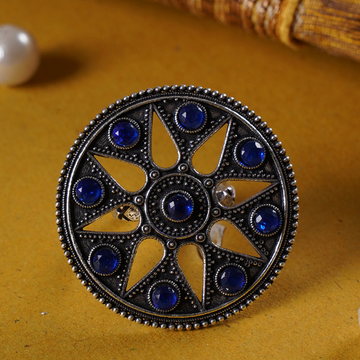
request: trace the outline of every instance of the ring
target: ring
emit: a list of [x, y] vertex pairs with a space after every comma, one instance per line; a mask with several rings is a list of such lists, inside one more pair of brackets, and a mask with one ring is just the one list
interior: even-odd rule
[[[246, 106], [224, 94], [200, 87], [173, 85], [140, 91], [117, 101], [100, 112], [84, 129], [71, 147], [61, 172], [56, 197], [56, 222], [62, 249], [73, 271], [90, 293], [108, 308], [126, 318], [148, 326], [180, 330], [187, 330], [203, 328], [229, 318], [251, 304], [272, 284], [284, 265], [293, 244], [298, 224], [299, 199], [293, 169], [282, 143], [262, 119]], [[156, 115], [176, 145], [178, 158], [175, 165], [165, 168], [158, 166], [153, 159], [151, 148], [152, 123]], [[193, 156], [199, 148], [225, 125], [227, 131], [217, 168], [209, 174], [201, 174], [193, 165]], [[144, 239], [156, 239], [162, 246], [162, 257], [158, 264], [133, 285], [128, 284], [137, 250]], [[138, 191], [129, 191], [111, 176], [101, 159], [111, 159], [116, 162], [127, 162], [140, 168], [145, 173], [145, 185]], [[201, 256], [204, 271], [201, 297], [197, 296], [178, 261], [179, 251], [187, 245], [194, 245]], [[231, 224], [253, 249], [254, 255], [228, 249], [223, 243], [224, 223]], [[114, 221], [127, 225], [138, 222], [136, 228], [126, 232], [86, 229], [90, 225], [111, 213]], [[234, 182], [240, 186], [259, 184], [264, 187], [255, 194], [238, 202]]]

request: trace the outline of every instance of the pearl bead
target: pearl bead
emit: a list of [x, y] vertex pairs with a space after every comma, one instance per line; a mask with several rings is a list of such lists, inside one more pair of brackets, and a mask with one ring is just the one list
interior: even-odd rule
[[11, 25], [0, 26], [0, 84], [11, 85], [16, 85], [21, 84], [29, 80], [37, 70], [40, 58], [39, 53], [35, 39], [28, 33], [22, 29]]

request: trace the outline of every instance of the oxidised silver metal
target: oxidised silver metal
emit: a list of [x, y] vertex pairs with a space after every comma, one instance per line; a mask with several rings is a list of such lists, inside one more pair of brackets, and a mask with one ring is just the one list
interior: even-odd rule
[[[261, 118], [237, 101], [219, 92], [192, 86], [174, 85], [140, 91], [115, 102], [95, 117], [79, 136], [67, 156], [59, 180], [56, 207], [58, 231], [62, 249], [76, 275], [99, 302], [124, 317], [142, 324], [171, 329], [199, 329], [219, 322], [244, 309], [262, 294], [273, 282], [288, 258], [296, 233], [299, 205], [295, 175], [285, 150], [273, 132]], [[150, 237], [155, 238], [163, 245], [163, 259], [143, 278], [127, 291], [127, 285], [136, 251], [142, 240]], [[152, 119], [155, 112], [176, 144], [179, 157], [175, 165], [165, 169], [157, 166], [152, 157], [151, 148]], [[141, 168], [146, 176], [145, 186], [138, 191], [130, 193], [114, 180], [108, 172], [96, 159], [94, 155], [126, 161]], [[226, 123], [228, 128], [220, 160], [214, 172], [206, 175], [198, 173], [192, 165], [192, 158], [197, 149]], [[198, 299], [177, 262], [178, 249], [188, 244], [195, 244], [203, 258], [205, 272], [203, 280], [203, 297]], [[223, 229], [219, 229], [215, 244], [209, 236], [214, 224], [221, 220], [227, 220], [237, 228], [258, 253], [258, 257], [234, 252], [221, 247]], [[194, 210], [190, 217], [179, 224], [169, 220], [162, 211], [162, 201], [173, 189], [189, 193], [194, 203]], [[90, 263], [92, 251], [103, 244], [116, 248], [121, 257], [119, 268], [112, 274], [103, 277], [95, 272]], [[73, 189], [78, 180], [85, 177], [95, 178], [102, 184], [104, 196], [93, 208], [78, 205], [73, 196]], [[139, 219], [139, 225], [134, 231], [123, 233], [85, 231], [84, 227], [113, 210], [116, 217], [126, 220]], [[265, 159], [258, 167], [249, 169], [241, 165], [234, 154], [235, 148], [245, 138], [255, 139], [264, 146], [266, 154]], [[264, 204], [276, 208], [281, 216], [281, 226], [275, 233], [265, 236], [257, 232], [252, 223], [252, 213]], [[218, 185], [228, 180], [268, 182], [269, 186], [246, 201], [233, 205], [231, 189], [223, 189]], [[121, 119], [129, 119], [140, 129], [140, 139], [134, 146], [122, 149], [114, 145], [109, 134], [111, 129]], [[206, 121], [201, 129], [193, 132], [185, 131], [178, 124], [176, 115], [181, 105], [192, 102], [206, 111]], [[179, 301], [173, 308], [165, 313], [157, 310], [150, 301], [151, 290], [156, 283], [170, 283], [179, 291]], [[226, 294], [219, 289], [218, 278], [219, 271], [229, 265], [240, 267], [246, 274], [246, 286], [236, 294]]]

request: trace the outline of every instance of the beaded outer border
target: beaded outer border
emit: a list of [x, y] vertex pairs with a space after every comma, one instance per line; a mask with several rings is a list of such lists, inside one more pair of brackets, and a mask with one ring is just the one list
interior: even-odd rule
[[[102, 110], [84, 129], [71, 147], [62, 168], [58, 182], [55, 207], [55, 211], [57, 230], [63, 251], [69, 265], [83, 286], [101, 303], [110, 309], [131, 321], [156, 328], [158, 327], [171, 330], [188, 330], [204, 328], [215, 324], [233, 316], [252, 304], [265, 290], [271, 286], [284, 266], [294, 243], [298, 225], [299, 209], [299, 198], [295, 174], [290, 159], [278, 138], [262, 119], [246, 106], [223, 93], [206, 88], [183, 85], [166, 86], [159, 87], [151, 88], [137, 92], [118, 100]], [[278, 159], [282, 168], [289, 197], [289, 210], [288, 227], [284, 242], [271, 267], [251, 292], [246, 299], [241, 299], [227, 307], [205, 315], [200, 319], [183, 318], [172, 322], [164, 321], [154, 316], [145, 316], [124, 305], [118, 307], [114, 299], [103, 293], [96, 283], [90, 278], [73, 255], [66, 237], [63, 222], [63, 213], [64, 209], [63, 198], [63, 187], [72, 160], [86, 139], [88, 134], [112, 112], [131, 103], [135, 103], [145, 97], [162, 94], [167, 95], [175, 92], [183, 95], [190, 94], [203, 95], [237, 113], [251, 124], [268, 140], [268, 144], [274, 149], [274, 153]], [[216, 216], [214, 212], [220, 208], [213, 208], [212, 213]]]

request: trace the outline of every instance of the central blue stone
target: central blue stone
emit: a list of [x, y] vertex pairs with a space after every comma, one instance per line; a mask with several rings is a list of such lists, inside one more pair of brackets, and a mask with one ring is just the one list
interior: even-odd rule
[[92, 178], [85, 178], [81, 180], [76, 184], [75, 195], [77, 199], [82, 205], [87, 206], [91, 206], [97, 203], [101, 199], [103, 191], [101, 186], [99, 182]]
[[205, 113], [203, 109], [198, 105], [193, 103], [189, 103], [181, 107], [178, 113], [178, 124], [186, 130], [192, 131], [195, 131], [199, 129], [204, 125], [205, 119]]
[[168, 311], [174, 308], [177, 304], [179, 299], [179, 295], [177, 291], [171, 286], [167, 284], [160, 284], [154, 289], [151, 295], [151, 300], [154, 307], [159, 310], [164, 311]]
[[269, 206], [264, 206], [255, 211], [253, 217], [253, 221], [254, 225], [258, 232], [266, 235], [275, 232], [279, 228], [281, 223], [281, 219], [280, 215], [276, 210]]
[[165, 208], [170, 219], [177, 222], [185, 220], [190, 217], [194, 209], [194, 205], [192, 199], [184, 194], [180, 193], [169, 196], [166, 202]]
[[124, 120], [115, 124], [112, 129], [111, 136], [113, 141], [117, 146], [125, 148], [131, 147], [135, 145], [138, 141], [140, 135], [139, 130], [134, 124], [129, 121]]
[[98, 274], [103, 275], [109, 275], [113, 273], [118, 267], [120, 263], [120, 259], [118, 254], [112, 249], [107, 247], [103, 247], [95, 251], [92, 257], [92, 264], [93, 268]]
[[254, 140], [250, 140], [245, 142], [242, 146], [238, 146], [237, 150], [237, 154], [236, 154], [239, 161], [245, 166], [250, 168], [259, 166], [264, 160], [265, 158], [265, 150], [262, 144]]
[[235, 266], [228, 266], [220, 272], [219, 276], [218, 281], [220, 288], [224, 293], [229, 294], [234, 294], [240, 291], [245, 285], [246, 281], [246, 277], [243, 271], [239, 267]]

